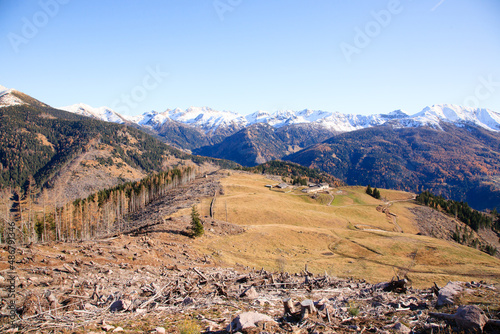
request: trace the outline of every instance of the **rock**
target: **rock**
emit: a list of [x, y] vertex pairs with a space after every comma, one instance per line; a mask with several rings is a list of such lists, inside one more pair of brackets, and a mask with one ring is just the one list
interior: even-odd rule
[[480, 308], [474, 305], [468, 305], [466, 306], [460, 306], [455, 314], [455, 321], [459, 329], [460, 330], [466, 333], [482, 333], [484, 327], [488, 321], [488, 318]]
[[93, 311], [97, 309], [97, 307], [89, 303], [85, 303], [83, 307], [85, 311], [86, 310], [89, 311]]
[[270, 317], [266, 315], [255, 312], [244, 312], [237, 316], [230, 324], [226, 329], [228, 332], [232, 332], [244, 330], [252, 328], [257, 327], [257, 323], [264, 322], [269, 322], [275, 324], [277, 323]]
[[127, 300], [123, 299], [121, 299], [114, 302], [110, 305], [109, 310], [111, 312], [115, 312], [126, 311], [131, 306], [131, 302]]
[[389, 285], [391, 283], [387, 282], [383, 282], [373, 285], [373, 290], [382, 290], [386, 289]]
[[125, 330], [121, 327], [118, 327], [114, 329], [113, 332], [122, 332]]
[[190, 305], [194, 303], [194, 301], [191, 297], [187, 297], [183, 300], [182, 304], [185, 306], [186, 306]]
[[49, 303], [51, 307], [52, 308], [56, 308], [58, 307], [58, 303], [57, 299], [53, 293], [49, 290], [48, 289], [45, 293], [45, 297]]
[[405, 325], [400, 322], [396, 322], [392, 327], [396, 333], [408, 334], [412, 332], [411, 331], [410, 328], [409, 328]]
[[437, 305], [435, 306], [440, 307], [446, 305], [453, 305], [454, 303], [454, 299], [455, 295], [461, 291], [462, 291], [462, 287], [459, 282], [448, 282], [448, 284], [444, 287], [439, 290]]
[[156, 333], [159, 334], [165, 334], [166, 332], [166, 331], [164, 327], [159, 327], [155, 328]]
[[105, 324], [100, 328], [106, 332], [108, 332], [114, 329], [115, 329], [115, 327], [111, 325], [107, 324]]
[[252, 285], [251, 287], [245, 290], [240, 296], [241, 298], [256, 299], [260, 296], [259, 295], [255, 288]]

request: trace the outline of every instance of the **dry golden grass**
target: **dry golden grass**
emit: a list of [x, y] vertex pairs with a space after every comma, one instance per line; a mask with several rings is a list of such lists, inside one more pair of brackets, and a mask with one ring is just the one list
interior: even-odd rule
[[[300, 272], [307, 263], [309, 270], [318, 273], [326, 272], [333, 276], [362, 278], [374, 283], [391, 279], [394, 275], [407, 273], [415, 286], [429, 286], [434, 282], [443, 284], [450, 280], [482, 280], [500, 282], [500, 261], [474, 249], [440, 240], [418, 235], [412, 220], [413, 214], [407, 209], [416, 205], [409, 202], [394, 202], [390, 210], [398, 215], [398, 223], [405, 233], [395, 233], [393, 222], [375, 208], [383, 202], [366, 195], [363, 187], [345, 187], [331, 191], [336, 196], [331, 206], [327, 206], [322, 195], [315, 199], [308, 195], [294, 191], [286, 193], [273, 191], [265, 187], [271, 181], [260, 174], [234, 173], [221, 181], [226, 194], [217, 198], [215, 211], [217, 219], [225, 220], [225, 208], [227, 204], [229, 222], [247, 227], [244, 234], [228, 236], [217, 236], [208, 234], [194, 243], [201, 252], [213, 255], [222, 262], [233, 265], [237, 263], [251, 267]], [[382, 190], [382, 195], [392, 200], [400, 200], [413, 197], [409, 193]], [[201, 215], [207, 215], [211, 199], [205, 199], [201, 205]]]

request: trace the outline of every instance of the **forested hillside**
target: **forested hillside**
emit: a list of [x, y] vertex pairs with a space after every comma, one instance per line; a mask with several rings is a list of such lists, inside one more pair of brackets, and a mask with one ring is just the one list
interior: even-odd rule
[[500, 205], [500, 185], [498, 181], [500, 173], [500, 134], [474, 126], [458, 127], [441, 123], [443, 130], [428, 127], [406, 128], [397, 128], [390, 126], [381, 126], [338, 135], [320, 144], [315, 145], [284, 158], [285, 159], [306, 166], [321, 169], [343, 180], [351, 185], [370, 185], [380, 188], [398, 189], [416, 192], [426, 189], [457, 201], [466, 201], [475, 209], [493, 208]]
[[241, 167], [240, 169], [258, 174], [277, 175], [291, 179], [292, 182], [306, 184], [307, 182], [318, 183], [328, 183], [333, 187], [345, 185], [342, 181], [325, 172], [315, 169], [309, 168], [293, 163], [277, 160], [272, 160], [254, 167]]
[[139, 130], [128, 126], [105, 122], [77, 115], [52, 108], [21, 93], [16, 93], [26, 104], [8, 106], [0, 108], [0, 186], [23, 187], [31, 175], [38, 186], [52, 186], [54, 178], [74, 159], [95, 148], [109, 152], [108, 156], [102, 156], [95, 159], [102, 166], [114, 165], [118, 170], [126, 165], [143, 173], [148, 173], [164, 169], [167, 164], [176, 164], [184, 160], [188, 160], [198, 163], [211, 161], [226, 166], [234, 166], [235, 164], [214, 159], [191, 156], [169, 146]]

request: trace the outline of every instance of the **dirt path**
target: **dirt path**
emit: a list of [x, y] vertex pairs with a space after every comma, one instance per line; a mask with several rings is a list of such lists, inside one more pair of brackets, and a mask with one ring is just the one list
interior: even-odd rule
[[331, 206], [331, 204], [334, 200], [336, 198], [332, 195], [330, 194], [328, 194], [331, 198], [331, 199], [327, 205], [327, 206]]
[[404, 232], [400, 225], [398, 224], [397, 219], [397, 215], [394, 214], [390, 212], [389, 207], [393, 205], [395, 203], [412, 201], [416, 199], [416, 195], [413, 195], [411, 198], [399, 200], [396, 200], [385, 202], [381, 209], [381, 212], [386, 213], [386, 214], [391, 221], [394, 226], [394, 231], [400, 233], [404, 233]]

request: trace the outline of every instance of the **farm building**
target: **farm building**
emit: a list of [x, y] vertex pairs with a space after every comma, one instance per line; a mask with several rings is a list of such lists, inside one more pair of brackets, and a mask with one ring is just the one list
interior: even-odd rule
[[320, 183], [322, 184], [312, 185], [308, 188], [303, 189], [302, 192], [308, 193], [312, 193], [326, 190], [329, 188], [329, 184], [325, 183]]

